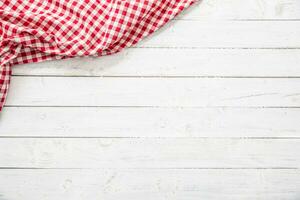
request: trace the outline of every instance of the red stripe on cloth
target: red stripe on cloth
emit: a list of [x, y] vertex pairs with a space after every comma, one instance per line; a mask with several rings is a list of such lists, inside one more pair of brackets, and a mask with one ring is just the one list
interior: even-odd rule
[[3, 107], [7, 93], [11, 74], [11, 66], [21, 64], [47, 60], [68, 58], [80, 56], [98, 56], [109, 55], [118, 52], [127, 47], [134, 45], [142, 39], [158, 29], [186, 8], [198, 0], [79, 0], [2, 0], [0, 3], [0, 34], [1, 38], [0, 45], [0, 110]]

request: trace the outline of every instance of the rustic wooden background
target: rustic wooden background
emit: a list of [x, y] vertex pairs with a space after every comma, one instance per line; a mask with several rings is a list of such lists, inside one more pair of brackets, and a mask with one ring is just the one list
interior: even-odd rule
[[85, 58], [26, 65], [15, 67], [11, 88], [6, 106], [0, 118], [0, 200], [118, 200], [122, 199], [139, 200], [276, 200], [300, 200], [300, 0], [203, 0], [158, 32], [135, 47], [113, 56], [100, 58]]

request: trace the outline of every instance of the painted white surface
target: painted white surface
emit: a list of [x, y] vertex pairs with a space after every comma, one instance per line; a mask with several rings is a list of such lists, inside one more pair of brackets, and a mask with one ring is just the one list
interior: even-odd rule
[[153, 37], [144, 40], [136, 47], [146, 47], [161, 48], [165, 47], [172, 48], [249, 48], [294, 48], [300, 45], [299, 37], [300, 33], [300, 26], [299, 21], [272, 21], [272, 23], [269, 21], [217, 21], [214, 22], [210, 21], [192, 21], [178, 20], [180, 21], [175, 21], [164, 27], [161, 32], [153, 35]]
[[[260, 106], [269, 107], [300, 106], [300, 79], [296, 78], [291, 79], [287, 78], [271, 79], [273, 78], [177, 78], [167, 78], [155, 77], [147, 78], [131, 77], [129, 78], [125, 77], [121, 78], [117, 77], [110, 78], [92, 77], [12, 77], [12, 87], [19, 88], [11, 91], [8, 99], [6, 105], [11, 106], [111, 106], [128, 106], [183, 107], [238, 106], [251, 107]], [[22, 87], [17, 87], [17, 85], [22, 85]]]
[[61, 168], [249, 168], [296, 168], [300, 167], [300, 146], [298, 140], [290, 139], [277, 139], [273, 140], [265, 139], [218, 139], [196, 138], [95, 138], [13, 138], [2, 138], [0, 142], [1, 147], [0, 156], [1, 156], [0, 165], [8, 167]]
[[1, 180], [6, 179], [6, 185], [1, 191], [3, 195], [0, 199], [28, 199], [35, 200], [70, 199], [74, 200], [89, 199], [130, 199], [137, 200], [144, 199], [148, 200], [183, 199], [187, 200], [202, 199], [210, 199], [217, 200], [221, 199], [230, 200], [236, 200], [245, 199], [249, 200], [258, 199], [299, 199], [299, 194], [300, 180], [299, 170], [287, 170], [229, 169], [224, 170], [222, 169], [160, 169], [153, 170], [145, 169], [136, 169], [130, 170], [126, 169], [118, 170], [113, 169], [67, 170], [53, 170], [1, 170], [0, 175]]
[[185, 14], [180, 16], [166, 27], [137, 46], [114, 56], [99, 58], [85, 58], [32, 64], [15, 67], [7, 105], [0, 117], [0, 200], [78, 200], [103, 199], [114, 200], [125, 199], [168, 200], [231, 199], [246, 200], [295, 200], [300, 198], [300, 29], [300, 0], [204, 0]]
[[70, 199], [74, 200], [91, 199], [106, 199], [110, 200], [119, 199], [148, 200], [183, 199], [187, 200], [202, 199], [210, 199], [217, 200], [221, 199], [230, 200], [237, 200], [244, 199], [248, 200], [259, 199], [299, 199], [299, 193], [300, 181], [299, 170], [293, 169], [286, 170], [286, 169], [277, 170], [265, 169], [166, 169], [124, 169], [120, 170], [112, 169], [59, 170], [50, 169], [42, 170], [1, 170], [0, 175], [0, 180], [6, 180], [6, 184], [1, 190], [3, 200], [10, 199], [26, 199], [37, 200]]
[[71, 107], [67, 108], [47, 107], [7, 107], [1, 118], [0, 128], [2, 137], [104, 137], [108, 138], [111, 137], [164, 138], [185, 137], [183, 138], [196, 137], [218, 138], [235, 137], [247, 138], [254, 137], [282, 137], [289, 138], [300, 137], [300, 128], [298, 123], [300, 116], [300, 109], [280, 108], [271, 108], [267, 109], [257, 108], [203, 108], [146, 108], [140, 107], [136, 108], [116, 107], [101, 108], [89, 107]]
[[300, 7], [298, 0], [249, 0], [245, 1], [237, 0], [199, 0], [199, 3], [195, 6], [196, 8], [187, 13], [180, 17], [181, 18], [187, 20], [250, 20], [267, 20], [282, 19], [286, 20], [299, 19], [300, 15], [299, 11]]
[[167, 77], [172, 76], [207, 77], [205, 76], [214, 77], [300, 77], [300, 72], [299, 68], [300, 62], [300, 49], [207, 49], [150, 49], [152, 48], [140, 49], [127, 50], [115, 55], [98, 58], [89, 58], [91, 57], [70, 59], [68, 61], [62, 60], [15, 66], [13, 73], [16, 75], [73, 76], [136, 76], [140, 77], [151, 76]]

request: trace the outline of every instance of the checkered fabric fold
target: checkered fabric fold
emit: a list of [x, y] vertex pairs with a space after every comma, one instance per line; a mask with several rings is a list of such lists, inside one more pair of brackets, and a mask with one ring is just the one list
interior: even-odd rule
[[124, 48], [135, 44], [148, 35], [152, 33], [162, 26], [197, 0], [87, 0], [0, 0], [0, 75], [0, 112], [4, 104], [10, 82], [11, 70], [12, 65], [55, 59], [61, 59], [80, 56], [100, 56], [112, 54], [118, 52]]

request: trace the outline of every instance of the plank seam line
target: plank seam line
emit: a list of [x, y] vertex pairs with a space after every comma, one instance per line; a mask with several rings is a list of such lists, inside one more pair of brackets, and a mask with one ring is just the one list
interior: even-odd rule
[[141, 108], [146, 108], [159, 109], [163, 108], [168, 109], [217, 109], [266, 109], [300, 109], [300, 106], [92, 106], [87, 106], [73, 105], [75, 106], [67, 105], [10, 105], [8, 104], [3, 107], [8, 108], [109, 108], [113, 109], [120, 108], [137, 108], [137, 109]]
[[164, 75], [160, 76], [146, 75], [142, 76], [128, 75], [123, 75], [125, 76], [119, 75], [114, 76], [112, 75], [40, 75], [28, 74], [30, 75], [24, 74], [12, 74], [13, 77], [56, 77], [61, 78], [59, 77], [74, 78], [170, 78], [174, 79], [179, 78], [185, 79], [183, 78], [192, 78], [199, 79], [197, 78], [210, 79], [299, 79], [300, 77], [300, 76], [200, 76], [202, 75], [196, 76], [192, 76], [188, 75], [184, 76], [172, 75]]
[[60, 168], [34, 167], [0, 167], [0, 170], [299, 170], [300, 168], [294, 167], [261, 167], [263, 168], [257, 167], [240, 167], [235, 168], [229, 167], [230, 168], [222, 167], [214, 168], [213, 166], [212, 168], [206, 167], [199, 167], [201, 168], [194, 167], [188, 168], [190, 167], [174, 168]]
[[207, 17], [203, 16], [203, 18], [204, 19], [183, 18], [185, 17], [173, 19], [172, 21], [188, 21], [205, 22], [236, 22], [234, 21], [241, 22], [272, 22], [276, 21], [281, 22], [295, 22], [300, 21], [300, 19], [296, 18], [287, 18], [283, 19], [275, 18], [268, 18], [262, 19], [264, 18], [250, 19], [252, 18], [238, 19], [231, 18], [225, 19], [219, 19], [213, 18], [211, 19]]
[[299, 140], [300, 138], [300, 137], [293, 137], [295, 136], [287, 137], [279, 137], [281, 136], [275, 137], [137, 137], [139, 136], [133, 137], [121, 137], [115, 136], [117, 137], [105, 136], [0, 136], [0, 139], [138, 139], [142, 140], [153, 139], [165, 140], [180, 139], [196, 139], [200, 140], [204, 139], [219, 140]]
[[126, 49], [200, 49], [217, 50], [223, 49], [236, 50], [255, 50], [259, 49], [266, 50], [291, 50], [295, 49], [296, 50], [300, 49], [300, 47], [178, 47], [174, 46], [166, 47], [162, 47], [144, 46], [133, 46], [135, 47], [130, 47]]

